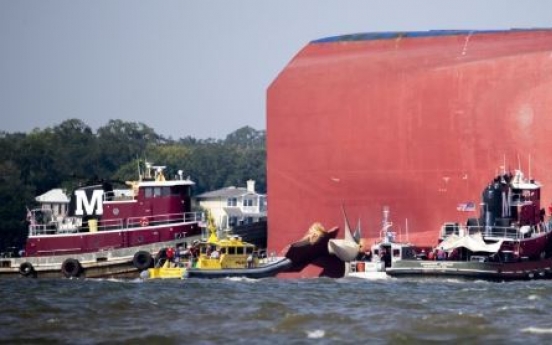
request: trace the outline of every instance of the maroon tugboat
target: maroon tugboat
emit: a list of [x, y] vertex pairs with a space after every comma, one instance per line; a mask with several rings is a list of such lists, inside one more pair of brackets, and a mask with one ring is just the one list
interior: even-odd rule
[[[545, 278], [552, 278], [552, 229], [550, 221], [545, 221], [545, 211], [541, 206], [541, 185], [534, 180], [525, 178], [522, 171], [518, 170], [513, 173], [504, 173], [496, 177], [483, 191], [479, 218], [468, 218], [466, 225], [455, 223], [445, 223], [440, 232], [439, 242], [434, 251], [429, 257], [434, 260], [399, 260], [386, 270], [387, 274], [395, 277], [410, 276], [438, 276], [496, 280], [515, 280]], [[473, 202], [472, 205], [461, 205], [458, 209], [475, 208]]]
[[78, 188], [73, 192], [67, 213], [43, 206], [39, 209], [28, 210], [29, 232], [24, 252], [19, 258], [0, 258], [0, 277], [20, 276], [29, 277], [139, 277], [139, 272], [153, 266], [153, 256], [165, 247], [179, 247], [183, 249], [201, 237], [203, 213], [191, 211], [190, 190], [194, 182], [183, 177], [181, 170], [173, 181], [165, 178], [162, 166], [152, 166], [146, 162], [145, 172], [137, 181], [127, 182], [126, 189], [114, 189], [112, 183], [105, 183]]

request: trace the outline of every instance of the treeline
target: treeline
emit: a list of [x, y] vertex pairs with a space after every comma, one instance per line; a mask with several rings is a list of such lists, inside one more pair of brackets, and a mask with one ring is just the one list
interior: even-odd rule
[[33, 131], [29, 133], [12, 133], [0, 132], [0, 253], [10, 246], [21, 247], [27, 236], [26, 209], [35, 206], [35, 197], [53, 188], [63, 188], [70, 192], [76, 187], [91, 181], [114, 180], [123, 181], [136, 179], [138, 174], [138, 163], [146, 160], [156, 165], [166, 165], [165, 176], [175, 176], [180, 169], [195, 182], [193, 193], [197, 194], [231, 185], [244, 187], [248, 179], [255, 179], [257, 192], [266, 192], [266, 164], [265, 131], [258, 131], [250, 127], [243, 127], [228, 135], [224, 140], [208, 139], [204, 140], [187, 137], [176, 140], [165, 138], [143, 123], [126, 122], [119, 120], [112, 120], [95, 132], [81, 120], [71, 118], [54, 127]]

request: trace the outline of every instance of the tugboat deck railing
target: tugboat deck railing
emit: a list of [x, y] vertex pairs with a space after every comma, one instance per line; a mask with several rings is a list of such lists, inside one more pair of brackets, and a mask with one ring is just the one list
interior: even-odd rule
[[[446, 238], [453, 235], [462, 236], [471, 235], [481, 233], [484, 238], [502, 239], [515, 240], [519, 240], [525, 238], [527, 234], [521, 232], [517, 227], [493, 226], [458, 226], [444, 225], [441, 230], [441, 238]], [[535, 232], [539, 228], [535, 227], [531, 227], [531, 231], [530, 235]]]
[[54, 220], [44, 224], [31, 224], [29, 227], [29, 236], [48, 235], [59, 235], [71, 233], [86, 232], [93, 232], [118, 231], [143, 227], [148, 227], [157, 226], [174, 223], [190, 223], [201, 222], [205, 219], [203, 212], [186, 212], [184, 213], [177, 213], [136, 217], [130, 217], [126, 219], [121, 218], [117, 219], [100, 220], [95, 227], [75, 222], [66, 223], [62, 220]]

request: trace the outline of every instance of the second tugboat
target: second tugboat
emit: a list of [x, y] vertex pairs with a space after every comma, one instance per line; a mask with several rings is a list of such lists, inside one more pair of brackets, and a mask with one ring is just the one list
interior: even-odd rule
[[513, 173], [503, 173], [495, 178], [483, 191], [481, 209], [479, 218], [468, 218], [466, 226], [455, 223], [445, 223], [441, 230], [439, 243], [428, 258], [434, 260], [399, 260], [385, 271], [393, 277], [411, 276], [437, 276], [495, 280], [518, 280], [542, 278], [552, 278], [552, 233], [550, 223], [545, 221], [545, 211], [540, 204], [541, 184], [531, 179], [526, 179], [521, 171], [517, 170]]

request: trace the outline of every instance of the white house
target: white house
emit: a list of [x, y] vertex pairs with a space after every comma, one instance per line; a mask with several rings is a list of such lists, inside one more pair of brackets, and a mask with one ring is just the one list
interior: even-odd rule
[[223, 229], [230, 228], [235, 226], [253, 223], [261, 220], [265, 220], [267, 216], [267, 202], [266, 195], [255, 192], [255, 181], [247, 180], [247, 188], [231, 186], [217, 190], [204, 193], [196, 196], [197, 203], [203, 208], [210, 211], [218, 228]]
[[45, 212], [51, 213], [51, 217], [58, 218], [63, 217], [67, 215], [69, 203], [70, 201], [64, 190], [59, 188], [55, 188], [41, 195], [36, 197], [35, 199], [40, 205], [40, 209]]

